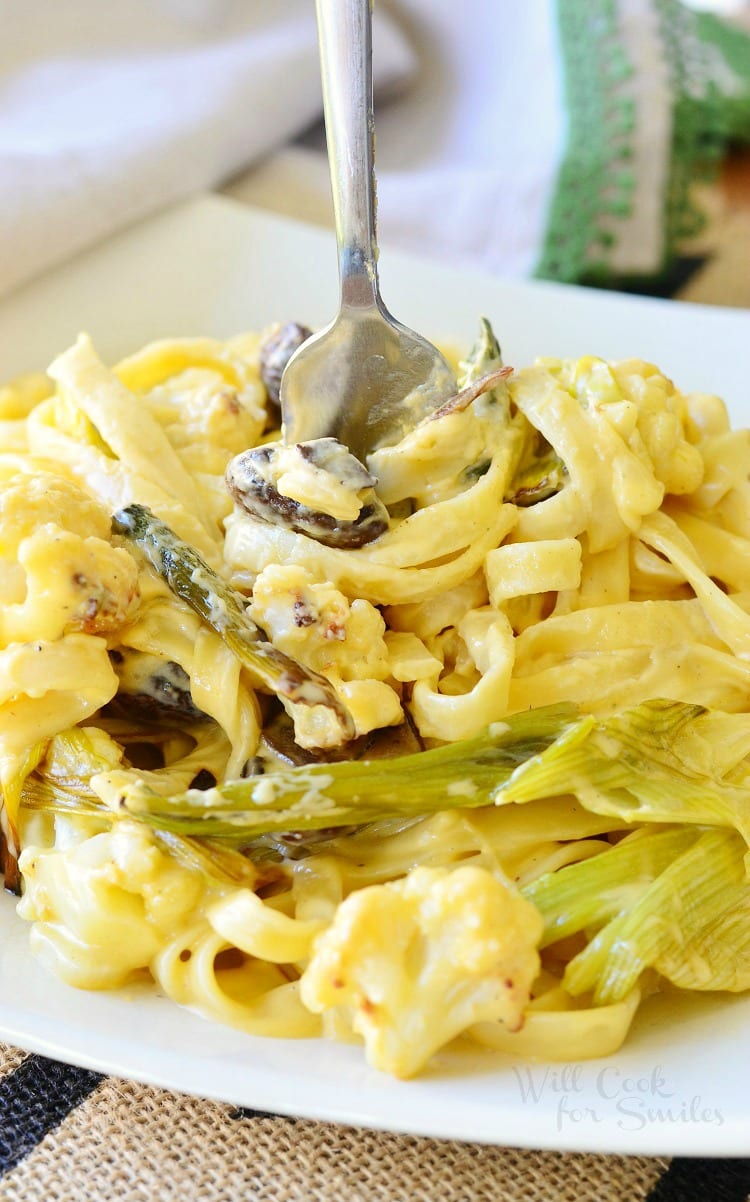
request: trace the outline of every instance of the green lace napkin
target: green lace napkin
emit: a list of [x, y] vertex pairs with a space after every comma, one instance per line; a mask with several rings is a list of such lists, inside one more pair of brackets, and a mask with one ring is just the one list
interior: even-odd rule
[[694, 185], [711, 177], [731, 142], [750, 142], [750, 35], [710, 14], [691, 10], [674, 0], [556, 0], [568, 115], [567, 142], [549, 212], [546, 234], [536, 274], [557, 280], [639, 288], [667, 278], [684, 240], [698, 233], [704, 219], [694, 195]]

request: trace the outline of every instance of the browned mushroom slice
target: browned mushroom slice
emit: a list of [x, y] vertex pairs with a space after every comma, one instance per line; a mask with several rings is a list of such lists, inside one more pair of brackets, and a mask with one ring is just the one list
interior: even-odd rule
[[285, 712], [279, 711], [263, 728], [261, 743], [262, 750], [279, 764], [298, 766], [315, 763], [338, 762], [345, 760], [367, 760], [391, 758], [411, 754], [424, 750], [424, 745], [407, 712], [404, 722], [394, 727], [380, 728], [357, 738], [342, 747], [322, 750], [301, 748], [295, 741], [293, 724]]
[[183, 668], [175, 662], [129, 648], [123, 647], [109, 651], [111, 663], [119, 679], [118, 693], [109, 707], [109, 712], [138, 715], [149, 721], [158, 721], [179, 715], [191, 721], [199, 721], [208, 718], [194, 703], [190, 690], [190, 680]]
[[293, 354], [313, 334], [310, 329], [296, 322], [290, 322], [273, 330], [261, 343], [259, 357], [261, 378], [265, 387], [269, 401], [277, 413], [279, 408], [279, 397], [281, 378], [286, 365]]
[[282, 442], [269, 443], [242, 453], [229, 462], [226, 474], [227, 487], [234, 500], [250, 514], [268, 523], [284, 526], [330, 547], [346, 549], [357, 549], [375, 540], [388, 528], [389, 520], [387, 510], [374, 491], [377, 481], [364, 466], [344, 445], [334, 438], [324, 438], [288, 446]]
[[356, 751], [362, 741], [362, 737], [354, 740], [339, 748], [307, 749], [300, 747], [295, 740], [293, 723], [284, 711], [280, 710], [263, 728], [259, 756], [262, 761], [269, 760], [272, 765], [299, 766], [315, 763], [335, 762], [357, 758]]

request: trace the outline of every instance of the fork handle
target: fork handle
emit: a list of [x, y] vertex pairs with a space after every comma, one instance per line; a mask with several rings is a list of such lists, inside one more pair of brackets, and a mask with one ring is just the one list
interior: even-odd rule
[[338, 253], [342, 308], [367, 308], [379, 303], [375, 218], [374, 133], [372, 74], [372, 29], [371, 0], [316, 0], [316, 8], [323, 88], [324, 111]]

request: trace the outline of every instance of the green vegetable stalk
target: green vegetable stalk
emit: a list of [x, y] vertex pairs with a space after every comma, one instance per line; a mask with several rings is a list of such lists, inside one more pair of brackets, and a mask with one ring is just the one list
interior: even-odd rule
[[[596, 1004], [614, 1003], [625, 998], [646, 968], [651, 967], [683, 986], [695, 989], [747, 989], [750, 985], [750, 937], [747, 920], [750, 915], [750, 893], [743, 862], [746, 847], [735, 832], [717, 829], [702, 832], [697, 840], [660, 873], [639, 899], [615, 916], [566, 967], [563, 984], [573, 996], [591, 992]], [[743, 911], [744, 923], [726, 921], [739, 910]]]
[[[587, 810], [629, 822], [724, 826], [750, 835], [750, 791], [738, 777], [739, 765], [706, 754], [707, 742], [721, 738], [721, 724], [696, 706], [656, 700], [609, 718], [579, 717], [573, 706], [552, 706], [509, 717], [472, 739], [386, 761], [346, 761], [293, 768], [266, 776], [227, 782], [207, 791], [192, 790], [162, 798], [137, 783], [123, 785], [118, 805], [155, 827], [227, 839], [238, 846], [268, 832], [317, 830], [431, 813], [441, 810], [523, 802], [573, 793]], [[730, 715], [727, 722], [744, 721], [750, 728], [750, 715]]]
[[597, 930], [624, 911], [632, 909], [648, 891], [656, 878], [678, 857], [700, 838], [700, 828], [688, 826], [663, 828], [640, 828], [607, 851], [542, 876], [523, 889], [524, 896], [535, 904], [544, 919], [543, 947], [585, 929]]
[[362, 824], [389, 818], [417, 817], [431, 812], [492, 804], [499, 790], [510, 782], [519, 765], [542, 755], [557, 743], [584, 738], [592, 719], [578, 720], [574, 706], [558, 705], [513, 716], [473, 739], [389, 760], [333, 762], [294, 768], [264, 776], [226, 782], [206, 791], [191, 790], [171, 797], [159, 796], [139, 783], [124, 784], [119, 799], [120, 808], [159, 829], [226, 839], [236, 845], [247, 845], [256, 837], [270, 832], [309, 831]]
[[[87, 780], [67, 780], [62, 747], [56, 761], [66, 787], [32, 773], [24, 783], [24, 806], [115, 821], [123, 814], [146, 822], [170, 851], [190, 867], [237, 882], [254, 870], [251, 860], [267, 858], [270, 834], [304, 844], [306, 831], [331, 833], [374, 823], [407, 823], [433, 812], [531, 801], [573, 795], [590, 811], [638, 826], [608, 849], [537, 879], [522, 890], [544, 917], [543, 947], [582, 932], [589, 942], [567, 965], [562, 985], [572, 995], [590, 994], [595, 1005], [616, 1002], [626, 997], [648, 967], [685, 989], [750, 989], [750, 883], [746, 869], [750, 798], [750, 714], [723, 715], [680, 703], [655, 700], [609, 718], [580, 717], [572, 706], [553, 706], [512, 716], [473, 739], [389, 760], [319, 763], [165, 796], [125, 771], [110, 773], [118, 791], [110, 809], [95, 797]], [[93, 751], [89, 761], [94, 772], [102, 767]]]
[[504, 366], [500, 344], [487, 317], [481, 317], [479, 336], [472, 347], [466, 360], [460, 364], [457, 380], [459, 391], [474, 383], [487, 374]]
[[185, 601], [216, 632], [249, 672], [256, 683], [275, 694], [290, 706], [322, 706], [330, 710], [338, 726], [340, 744], [349, 741], [356, 734], [352, 717], [327, 680], [278, 650], [266, 639], [247, 615], [243, 597], [223, 581], [194, 548], [180, 539], [169, 527], [141, 505], [133, 504], [113, 515], [113, 531], [136, 544], [154, 568], [176, 594]]
[[[589, 811], [636, 823], [681, 823], [733, 827], [750, 843], [750, 789], [742, 779], [749, 769], [743, 767], [750, 727], [749, 714], [722, 715], [680, 702], [650, 701], [603, 720], [593, 722], [584, 739], [559, 740], [539, 761], [527, 761], [494, 797], [496, 805], [509, 801], [523, 802], [572, 792]], [[729, 737], [723, 747], [724, 730]]]

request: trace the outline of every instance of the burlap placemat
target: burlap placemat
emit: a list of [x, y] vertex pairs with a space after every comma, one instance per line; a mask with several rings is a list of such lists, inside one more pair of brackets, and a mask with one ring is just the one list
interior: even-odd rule
[[720, 1202], [746, 1202], [750, 1193], [750, 1161], [692, 1160], [535, 1152], [367, 1131], [306, 1120], [276, 1117], [112, 1078], [23, 1053], [0, 1044], [0, 1199], [4, 1202], [145, 1202], [178, 1199], [182, 1202], [417, 1202], [659, 1202], [683, 1202], [696, 1198]]

